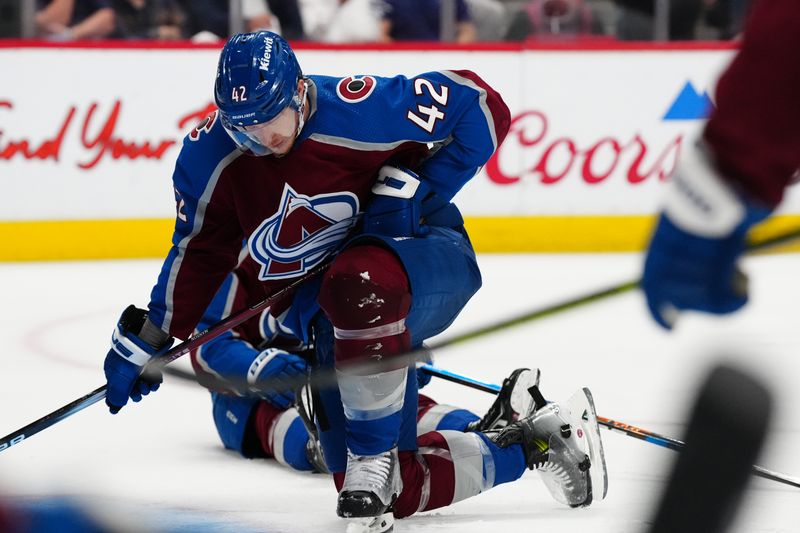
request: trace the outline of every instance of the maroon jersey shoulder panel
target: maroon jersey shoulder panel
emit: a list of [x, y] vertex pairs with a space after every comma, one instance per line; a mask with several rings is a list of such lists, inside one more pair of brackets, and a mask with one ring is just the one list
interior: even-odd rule
[[750, 197], [769, 206], [776, 206], [781, 200], [785, 189], [800, 166], [800, 106], [797, 102], [797, 94], [800, 82], [800, 8], [796, 0], [774, 0], [755, 3], [749, 15], [740, 51], [720, 79], [716, 91], [716, 107], [705, 129], [704, 138], [712, 148], [722, 177], [734, 183]]

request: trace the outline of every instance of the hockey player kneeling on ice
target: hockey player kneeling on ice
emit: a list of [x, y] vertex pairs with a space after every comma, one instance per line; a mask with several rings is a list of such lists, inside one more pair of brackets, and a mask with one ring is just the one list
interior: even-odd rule
[[[298, 280], [302, 280], [270, 313], [303, 344], [313, 344], [312, 373], [336, 377], [337, 387], [314, 390], [314, 416], [325, 461], [339, 489], [337, 514], [385, 531], [392, 527], [391, 518], [446, 505], [519, 477], [529, 464], [553, 472], [568, 504], [590, 504], [589, 483], [570, 485], [558, 473], [583, 468], [584, 477], [599, 470], [590, 409], [584, 405], [588, 427], [578, 427], [584, 418], [565, 406], [511, 422], [500, 434], [434, 430], [417, 439], [418, 390], [415, 367], [400, 356], [448, 328], [481, 284], [480, 270], [459, 210], [451, 200], [489, 159], [508, 133], [511, 115], [499, 94], [476, 73], [464, 70], [441, 70], [408, 77], [304, 75], [288, 42], [272, 32], [233, 35], [221, 52], [215, 84], [217, 110], [186, 136], [173, 175], [177, 215], [172, 242], [146, 311], [129, 308], [121, 317], [104, 365], [107, 382], [106, 402], [113, 413], [157, 388], [159, 379], [141, 375], [145, 364], [166, 352], [173, 337], [188, 338], [228, 275], [239, 265], [253, 301], [225, 301], [230, 310], [242, 309]], [[298, 362], [286, 355], [257, 348], [258, 356], [230, 373], [245, 376], [249, 388], [258, 389], [270, 382], [262, 376], [291, 371]], [[307, 277], [312, 270], [327, 265], [321, 278]], [[365, 370], [364, 362], [380, 362]]]
[[[261, 457], [274, 458], [284, 465], [302, 471], [327, 472], [313, 421], [313, 406], [306, 386], [296, 398], [296, 385], [308, 372], [307, 358], [313, 357], [311, 348], [294, 337], [271, 313], [280, 311], [280, 306], [268, 309], [259, 316], [219, 336], [191, 353], [191, 361], [199, 381], [212, 391], [213, 417], [218, 432], [224, 446], [248, 458]], [[532, 398], [527, 389], [539, 383], [539, 369], [516, 369], [504, 382], [501, 392], [483, 418], [464, 409], [438, 403], [426, 396], [418, 395], [417, 434], [422, 435], [433, 430], [478, 431], [504, 428], [532, 410]], [[256, 286], [249, 281], [247, 268], [240, 267], [229, 275], [207, 309], [197, 329], [202, 330], [226, 318], [237, 302], [246, 302], [258, 296]], [[423, 388], [430, 380], [430, 375], [420, 372], [417, 376], [418, 389]], [[431, 354], [425, 351], [420, 362], [431, 363]]]
[[[441, 498], [445, 504], [470, 495], [465, 491], [455, 498], [456, 480], [477, 466], [476, 458], [453, 460], [452, 448], [469, 451], [478, 441], [473, 437], [464, 438], [457, 433], [482, 431], [482, 439], [490, 439], [480, 456], [481, 469], [509, 463], [513, 471], [508, 480], [519, 478], [525, 467], [538, 470], [546, 486], [556, 500], [572, 507], [588, 506], [595, 497], [603, 498], [606, 490], [605, 467], [590, 392], [581, 389], [566, 405], [547, 404], [538, 392], [539, 373], [537, 369], [517, 369], [505, 380], [497, 398], [482, 418], [464, 409], [440, 404], [420, 394], [418, 398], [416, 434], [419, 449], [412, 462], [401, 462], [401, 479], [410, 478], [403, 491], [417, 495], [414, 481], [425, 480], [426, 469], [415, 471], [415, 465], [426, 465], [430, 485], [420, 487], [427, 493], [444, 486], [449, 497]], [[214, 421], [224, 446], [246, 457], [273, 457], [281, 463], [299, 471], [328, 472], [310, 415], [313, 410], [307, 395], [296, 399], [289, 389], [280, 390], [281, 379], [305, 375], [308, 369], [301, 357], [273, 347], [260, 351], [253, 346], [279, 345], [309, 355], [308, 347], [297, 344], [268, 311], [258, 318], [258, 325], [249, 322], [210, 342], [192, 355], [192, 362], [200, 380], [218, 391], [212, 392]], [[232, 273], [208, 309], [200, 328], [223, 318], [227, 302], [247, 300], [245, 274], [241, 269]], [[368, 531], [378, 531], [392, 525], [392, 516], [366, 518]], [[473, 487], [483, 490], [503, 481], [498, 475], [492, 483], [473, 470]], [[418, 387], [426, 385], [430, 377], [419, 372]], [[429, 497], [422, 509], [435, 508]], [[257, 384], [268, 381], [271, 388], [261, 388]], [[442, 495], [436, 492], [434, 502]], [[495, 464], [494, 455], [501, 457]], [[516, 450], [508, 453], [499, 450]]]
[[[191, 361], [199, 382], [211, 390], [214, 422], [224, 446], [246, 457], [268, 457], [297, 470], [327, 472], [313, 420], [313, 404], [307, 387], [303, 387], [300, 396], [294, 393], [309, 371], [306, 359], [313, 359], [313, 350], [291, 334], [271, 313], [283, 315], [280, 303], [256, 317], [210, 341], [191, 353]], [[439, 404], [426, 396], [418, 395], [417, 430], [418, 435], [438, 430], [480, 430], [506, 427], [529, 409], [532, 400], [526, 389], [539, 383], [539, 370], [518, 369], [505, 381], [503, 390], [485, 416], [481, 418], [465, 409]], [[203, 330], [229, 316], [232, 309], [260, 296], [260, 291], [245, 266], [240, 266], [229, 275], [207, 309], [197, 329]], [[430, 375], [418, 373], [417, 384], [420, 389], [430, 381]], [[420, 362], [431, 362], [430, 352], [425, 351]]]

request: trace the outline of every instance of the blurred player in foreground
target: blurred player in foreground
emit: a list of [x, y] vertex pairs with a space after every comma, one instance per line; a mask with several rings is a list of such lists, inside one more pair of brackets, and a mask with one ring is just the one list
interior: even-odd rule
[[781, 201], [786, 187], [796, 178], [800, 162], [800, 107], [797, 100], [797, 90], [800, 86], [800, 7], [795, 0], [763, 0], [755, 3], [746, 26], [740, 51], [720, 79], [716, 93], [716, 108], [696, 146], [688, 147], [666, 196], [664, 207], [647, 253], [642, 284], [650, 312], [658, 324], [670, 330], [681, 310], [695, 310], [718, 314], [732, 313], [747, 302], [747, 281], [736, 262], [744, 250], [746, 236], [753, 225], [767, 218]]
[[[339, 490], [337, 513], [370, 531], [389, 531], [395, 516], [441, 507], [520, 477], [527, 467], [538, 468], [556, 498], [572, 506], [586, 506], [593, 500], [592, 476], [605, 487], [605, 471], [591, 397], [585, 394], [573, 406], [549, 404], [495, 433], [434, 432], [431, 442], [420, 441], [419, 449], [440, 448], [425, 464], [416, 450], [417, 383], [414, 365], [400, 356], [448, 327], [481, 284], [480, 272], [458, 208], [449, 201], [492, 155], [507, 133], [511, 115], [498, 93], [471, 71], [437, 71], [413, 77], [304, 76], [289, 43], [270, 31], [232, 36], [222, 51], [216, 77], [215, 98], [219, 110], [186, 137], [173, 177], [178, 212], [172, 245], [146, 311], [130, 306], [122, 314], [106, 359], [107, 403], [113, 413], [158, 385], [140, 374], [145, 363], [169, 350], [171, 337], [188, 338], [229, 273], [238, 265], [262, 298], [330, 261], [324, 275], [306, 280], [274, 312], [283, 327], [303, 343], [314, 343], [314, 370], [336, 376], [338, 387], [316, 389], [315, 415], [325, 459]], [[276, 358], [265, 355], [246, 372], [257, 375]], [[364, 371], [364, 364], [377, 361], [382, 366]]]

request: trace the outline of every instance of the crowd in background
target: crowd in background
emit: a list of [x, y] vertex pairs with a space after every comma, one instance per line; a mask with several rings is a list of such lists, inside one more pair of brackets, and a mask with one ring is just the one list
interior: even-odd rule
[[[652, 40], [654, 35], [655, 0], [452, 0], [452, 33], [443, 36], [441, 0], [241, 0], [241, 30], [270, 29], [289, 39], [336, 43], [449, 40], [463, 43], [479, 41], [522, 41], [528, 39], [563, 39], [584, 38], [638, 40]], [[37, 0], [36, 29], [39, 37], [52, 40], [100, 39], [104, 38], [212, 41], [227, 38], [232, 28], [228, 0]], [[749, 0], [670, 0], [668, 34], [670, 40], [713, 39], [728, 39], [737, 37], [747, 12]]]

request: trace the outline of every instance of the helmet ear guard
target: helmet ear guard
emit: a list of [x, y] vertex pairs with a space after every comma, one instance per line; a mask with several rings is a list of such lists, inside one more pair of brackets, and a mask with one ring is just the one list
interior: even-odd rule
[[282, 37], [268, 30], [235, 35], [229, 39], [221, 52], [215, 84], [215, 102], [220, 111], [220, 122], [240, 149], [258, 155], [268, 155], [272, 152], [253, 136], [246, 134], [245, 127], [268, 123], [280, 114], [287, 106], [300, 113], [298, 133], [302, 127], [306, 90], [299, 94], [297, 82], [303, 79], [302, 71], [290, 46]]
[[295, 136], [298, 137], [305, 123], [305, 108], [307, 104], [308, 90], [308, 83], [304, 79], [302, 82], [302, 96], [297, 92], [294, 99], [297, 105], [296, 110], [298, 113], [298, 127]]

